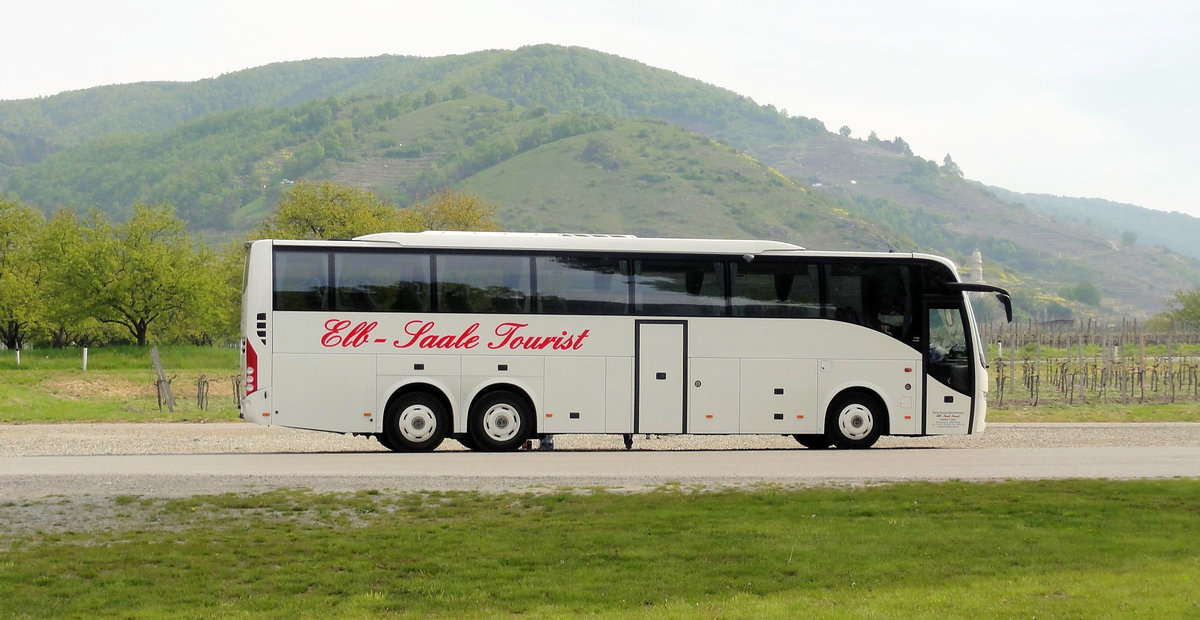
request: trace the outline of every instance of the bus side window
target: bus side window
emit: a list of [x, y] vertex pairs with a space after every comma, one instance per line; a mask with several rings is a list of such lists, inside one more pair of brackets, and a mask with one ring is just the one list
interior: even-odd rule
[[439, 310], [444, 312], [515, 313], [526, 312], [531, 290], [530, 262], [528, 256], [488, 254], [447, 253], [437, 256], [437, 271], [440, 296]]
[[643, 259], [635, 261], [634, 289], [634, 303], [638, 313], [649, 315], [708, 316], [721, 316], [725, 313], [724, 271], [722, 263], [714, 261], [674, 259]]
[[817, 269], [815, 265], [794, 260], [757, 260], [751, 263], [735, 262], [731, 265], [734, 276], [732, 292], [732, 310], [734, 316], [777, 318], [814, 318], [819, 316], [819, 302]]
[[826, 265], [826, 277], [828, 289], [828, 303], [833, 309], [831, 318], [840, 321], [854, 323], [882, 332], [907, 343], [913, 326], [912, 314], [913, 310], [910, 269], [901, 265], [874, 263], [831, 263]]
[[430, 292], [431, 288], [430, 266], [431, 256], [427, 254], [412, 254], [404, 253], [395, 255], [394, 262], [389, 265], [391, 276], [396, 279], [394, 286], [395, 296], [387, 309], [394, 312], [429, 312], [431, 308]]
[[274, 258], [274, 281], [273, 302], [275, 310], [290, 311], [320, 311], [329, 309], [329, 253], [325, 252], [300, 251], [283, 249], [277, 249]]
[[556, 313], [611, 315], [626, 314], [628, 305], [628, 285], [624, 275], [626, 268], [623, 260], [599, 257], [560, 256], [539, 256], [534, 260], [538, 281], [539, 312]]

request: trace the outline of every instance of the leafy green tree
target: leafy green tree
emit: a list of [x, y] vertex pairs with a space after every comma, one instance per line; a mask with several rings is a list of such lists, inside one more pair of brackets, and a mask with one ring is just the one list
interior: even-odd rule
[[1175, 299], [1170, 302], [1165, 316], [1176, 321], [1192, 325], [1200, 325], [1200, 288], [1189, 291], [1178, 290], [1175, 295]]
[[45, 307], [40, 325], [42, 331], [54, 348], [63, 348], [73, 343], [85, 346], [106, 339], [111, 330], [91, 316], [88, 308], [77, 303], [76, 294], [71, 285], [72, 275], [71, 257], [80, 250], [83, 238], [84, 225], [73, 210], [61, 209], [53, 214], [46, 223], [38, 237], [36, 251], [39, 262], [44, 266], [45, 274], [41, 291], [45, 301]]
[[0, 342], [10, 349], [20, 348], [26, 340], [31, 326], [39, 319], [44, 306], [39, 286], [43, 270], [42, 265], [35, 257], [35, 239], [44, 222], [41, 212], [30, 206], [0, 197]]
[[284, 193], [273, 217], [262, 224], [253, 235], [258, 238], [317, 239], [347, 239], [370, 233], [400, 230], [399, 212], [394, 207], [384, 203], [368, 190], [341, 185], [326, 180], [318, 182], [300, 180]]
[[179, 333], [188, 323], [204, 323], [217, 297], [218, 283], [213, 281], [209, 267], [215, 261], [211, 250], [195, 244], [185, 231], [184, 222], [168, 204], [153, 206], [136, 204], [131, 219], [115, 226], [98, 213], [93, 213], [80, 233], [79, 243], [68, 249], [63, 264], [64, 290], [74, 304], [102, 323], [122, 327], [139, 346], [147, 346], [151, 328], [164, 322], [173, 324], [170, 329]]
[[1101, 300], [1101, 291], [1094, 283], [1084, 281], [1070, 287], [1062, 292], [1064, 298], [1096, 307], [1100, 306]]
[[494, 219], [496, 207], [472, 192], [456, 192], [450, 189], [443, 189], [433, 194], [425, 200], [400, 213], [400, 224], [397, 230], [413, 232], [428, 230], [488, 231], [500, 230]]

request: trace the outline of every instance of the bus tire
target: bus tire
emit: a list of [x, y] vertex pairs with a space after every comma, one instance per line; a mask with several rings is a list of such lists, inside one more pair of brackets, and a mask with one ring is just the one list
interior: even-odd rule
[[391, 442], [386, 433], [378, 433], [374, 435], [374, 436], [381, 445], [385, 448], [392, 451], [399, 451], [399, 449], [396, 445]]
[[826, 449], [832, 446], [833, 442], [827, 435], [817, 434], [797, 434], [792, 437], [805, 448], [812, 449]]
[[480, 448], [469, 433], [461, 433], [454, 436], [454, 439], [458, 441], [463, 447], [469, 450], [476, 451], [480, 450]]
[[826, 423], [826, 435], [831, 442], [840, 448], [851, 449], [869, 448], [876, 442], [882, 433], [885, 413], [882, 404], [873, 396], [859, 392], [852, 392], [840, 396], [831, 403], [828, 411]]
[[441, 444], [448, 432], [449, 423], [445, 408], [440, 399], [428, 393], [419, 391], [405, 394], [393, 400], [388, 406], [384, 419], [385, 445], [398, 452], [426, 452], [434, 450]]
[[468, 426], [471, 437], [480, 450], [491, 451], [513, 451], [518, 449], [530, 435], [534, 422], [531, 407], [521, 395], [505, 390], [499, 390], [480, 396], [471, 407]]

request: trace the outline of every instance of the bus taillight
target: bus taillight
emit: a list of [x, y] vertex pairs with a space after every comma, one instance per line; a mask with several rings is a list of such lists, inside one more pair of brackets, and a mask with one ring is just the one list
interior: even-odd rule
[[256, 353], [248, 338], [245, 341], [245, 391], [247, 396], [258, 389], [257, 385], [258, 373], [258, 361]]

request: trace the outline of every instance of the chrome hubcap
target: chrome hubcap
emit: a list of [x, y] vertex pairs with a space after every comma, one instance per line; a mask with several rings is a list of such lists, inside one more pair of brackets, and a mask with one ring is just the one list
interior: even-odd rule
[[498, 403], [488, 408], [482, 418], [484, 432], [491, 439], [498, 442], [502, 442], [512, 439], [520, 432], [520, 417], [512, 406], [506, 403]]
[[402, 411], [398, 418], [398, 425], [401, 436], [406, 440], [415, 443], [419, 443], [429, 439], [436, 431], [437, 421], [433, 411], [424, 405], [416, 404], [408, 407]]
[[874, 424], [873, 415], [870, 409], [858, 403], [854, 403], [843, 408], [839, 414], [837, 419], [839, 430], [844, 437], [851, 440], [861, 440], [867, 437], [872, 433]]

